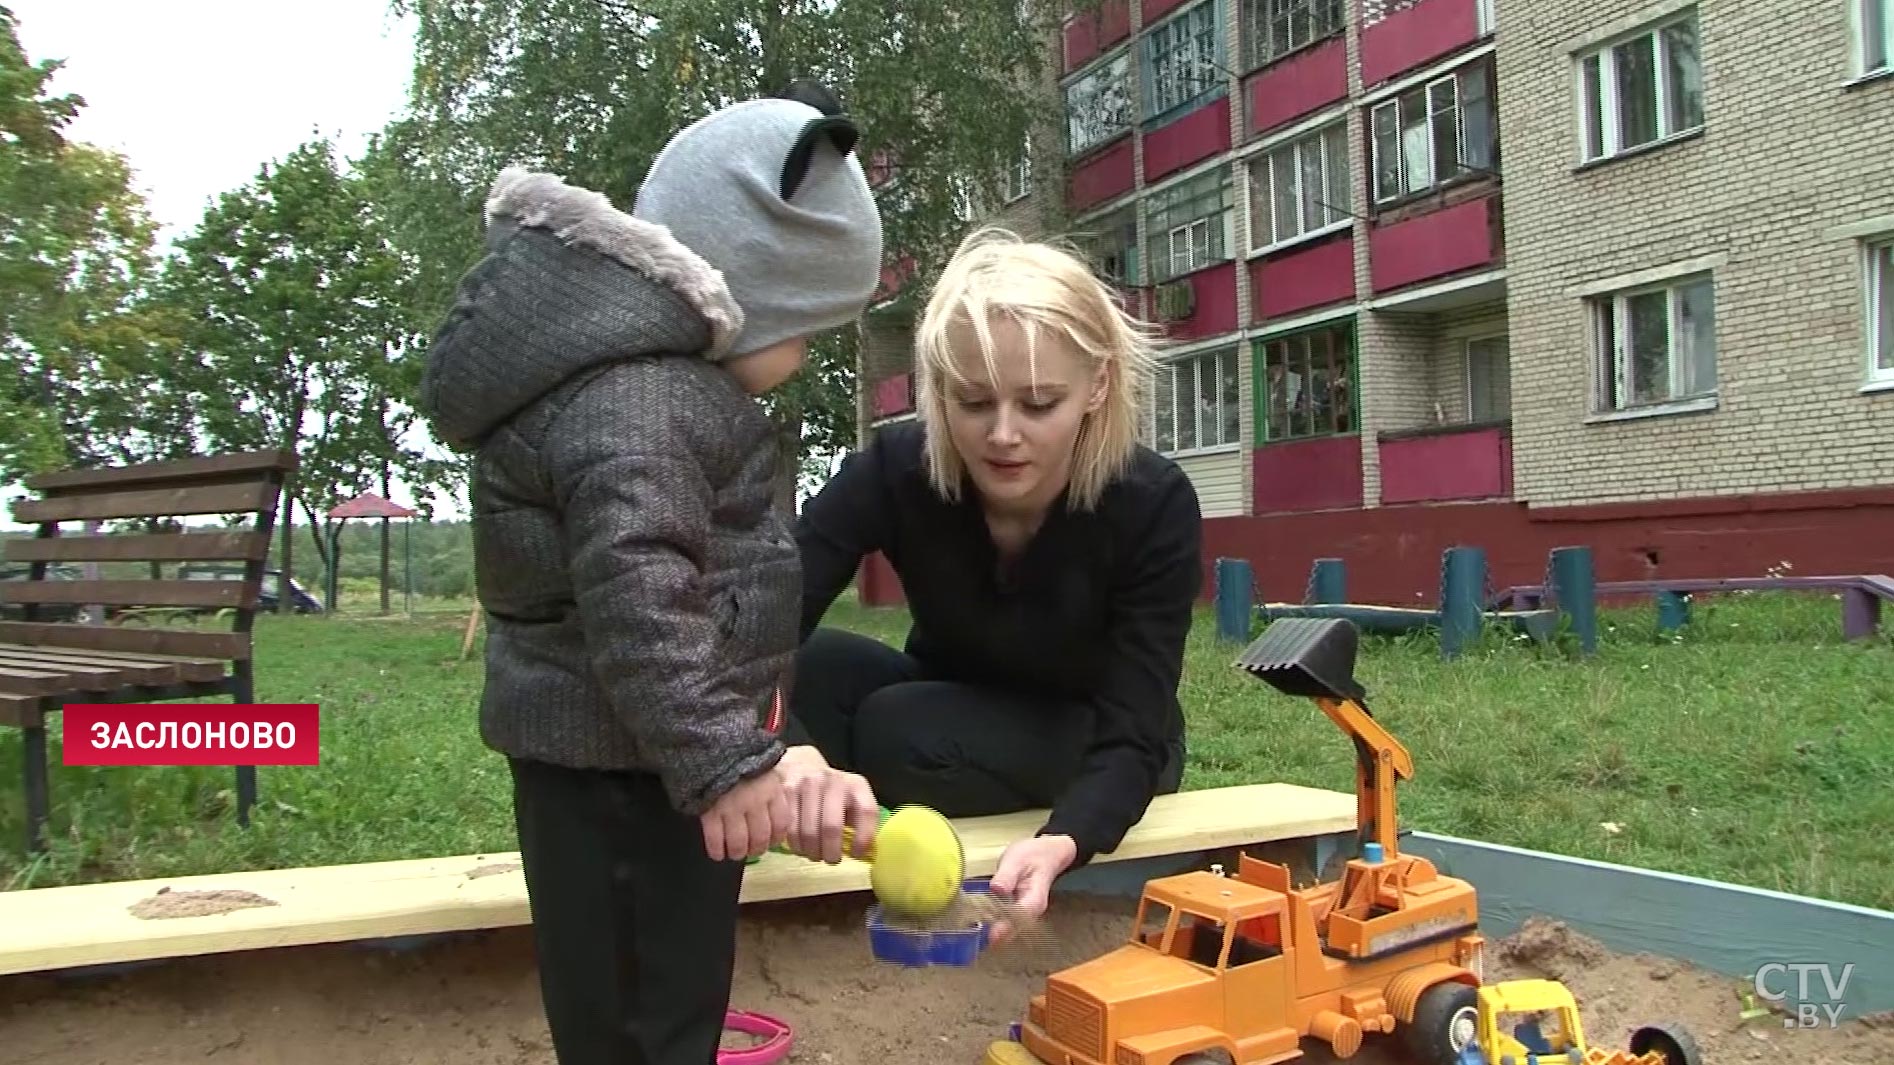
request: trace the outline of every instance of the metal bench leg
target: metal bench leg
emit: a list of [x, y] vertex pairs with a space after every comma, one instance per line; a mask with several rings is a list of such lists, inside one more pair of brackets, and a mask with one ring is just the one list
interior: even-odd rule
[[49, 787], [45, 728], [43, 724], [23, 728], [23, 768], [26, 810], [26, 835], [28, 853], [43, 853], [47, 847], [44, 828], [49, 816]]
[[237, 792], [237, 820], [240, 827], [248, 828], [250, 823], [250, 811], [256, 800], [257, 788], [256, 767], [252, 765], [236, 766]]

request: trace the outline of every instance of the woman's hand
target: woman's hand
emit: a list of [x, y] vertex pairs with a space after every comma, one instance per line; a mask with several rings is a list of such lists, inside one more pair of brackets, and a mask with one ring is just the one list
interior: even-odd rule
[[834, 769], [814, 745], [790, 746], [776, 766], [782, 774], [790, 811], [789, 845], [796, 853], [836, 865], [843, 857], [841, 834], [844, 824], [853, 829], [855, 857], [865, 853], [879, 826], [879, 808], [871, 787], [863, 776]]
[[[1077, 856], [1076, 842], [1068, 835], [1043, 835], [1015, 841], [1001, 855], [990, 886], [994, 892], [1009, 898], [1027, 915], [1035, 919], [1043, 916], [1049, 904], [1049, 895], [1053, 882], [1073, 864]], [[1011, 929], [995, 928], [996, 938], [1004, 939]]]

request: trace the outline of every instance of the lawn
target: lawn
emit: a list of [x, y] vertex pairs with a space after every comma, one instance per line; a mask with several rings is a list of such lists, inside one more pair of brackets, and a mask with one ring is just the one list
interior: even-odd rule
[[[1577, 661], [1558, 650], [1498, 637], [1460, 660], [1443, 664], [1429, 636], [1364, 641], [1358, 670], [1375, 712], [1414, 753], [1418, 775], [1400, 793], [1404, 826], [1894, 909], [1894, 786], [1894, 637], [1843, 644], [1837, 604], [1829, 597], [1733, 596], [1697, 602], [1692, 626], [1681, 636], [1658, 637], [1649, 610], [1610, 612], [1598, 656]], [[458, 660], [464, 614], [440, 613], [412, 619], [262, 618], [258, 632], [259, 701], [318, 701], [324, 710], [321, 767], [261, 770], [262, 804], [250, 831], [236, 830], [229, 815], [233, 779], [229, 770], [54, 768], [55, 844], [46, 857], [23, 863], [18, 733], [0, 731], [0, 884], [16, 888], [105, 879], [512, 850], [505, 766], [478, 743], [474, 716], [481, 676], [478, 654]], [[1346, 791], [1352, 787], [1351, 748], [1310, 704], [1280, 696], [1231, 667], [1235, 648], [1216, 643], [1211, 615], [1204, 611], [1191, 641], [1184, 693], [1192, 731], [1187, 789], [1277, 779]], [[865, 611], [847, 598], [831, 621], [896, 642], [906, 629], [901, 611]]]

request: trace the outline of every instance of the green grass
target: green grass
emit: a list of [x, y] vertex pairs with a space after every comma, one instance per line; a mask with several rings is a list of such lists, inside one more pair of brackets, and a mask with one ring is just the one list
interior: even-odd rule
[[[1417, 777], [1400, 790], [1404, 826], [1894, 909], [1894, 833], [1894, 636], [1848, 645], [1839, 639], [1839, 607], [1830, 597], [1732, 596], [1697, 602], [1692, 626], [1679, 637], [1657, 637], [1649, 610], [1612, 613], [1595, 659], [1497, 636], [1455, 663], [1442, 663], [1431, 636], [1366, 640], [1358, 667], [1374, 711], [1414, 753]], [[18, 733], [0, 732], [0, 884], [15, 888], [105, 879], [512, 850], [505, 766], [476, 737], [480, 658], [458, 661], [463, 615], [443, 612], [414, 619], [264, 618], [257, 635], [260, 701], [319, 701], [323, 709], [322, 766], [260, 771], [263, 803], [249, 832], [236, 830], [229, 815], [233, 777], [227, 769], [54, 768], [55, 846], [42, 860], [22, 862]], [[1235, 648], [1218, 644], [1207, 612], [1192, 637], [1184, 693], [1192, 730], [1187, 789], [1275, 779], [1346, 791], [1352, 787], [1351, 746], [1311, 705], [1281, 696], [1230, 667]], [[895, 642], [906, 630], [902, 612], [862, 610], [846, 598], [831, 621]]]

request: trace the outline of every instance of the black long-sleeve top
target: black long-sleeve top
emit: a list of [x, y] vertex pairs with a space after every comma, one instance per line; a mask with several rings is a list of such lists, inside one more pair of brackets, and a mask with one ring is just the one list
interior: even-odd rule
[[[1194, 486], [1177, 464], [1144, 447], [1090, 513], [1067, 510], [1062, 496], [1006, 577], [998, 572], [999, 555], [972, 492], [953, 504], [939, 498], [927, 480], [921, 425], [907, 423], [882, 430], [868, 447], [851, 455], [806, 507], [796, 529], [804, 573], [802, 636], [806, 640], [867, 556], [880, 550], [899, 576], [913, 622], [905, 648], [936, 675], [1054, 698], [1086, 700], [1095, 709], [1095, 734], [1077, 777], [1055, 804], [1040, 834], [1068, 834], [1078, 846], [1078, 866], [1116, 848], [1147, 808], [1184, 721], [1177, 694], [1193, 609], [1202, 586], [1201, 512]], [[785, 722], [785, 740], [809, 742], [798, 722]]]

